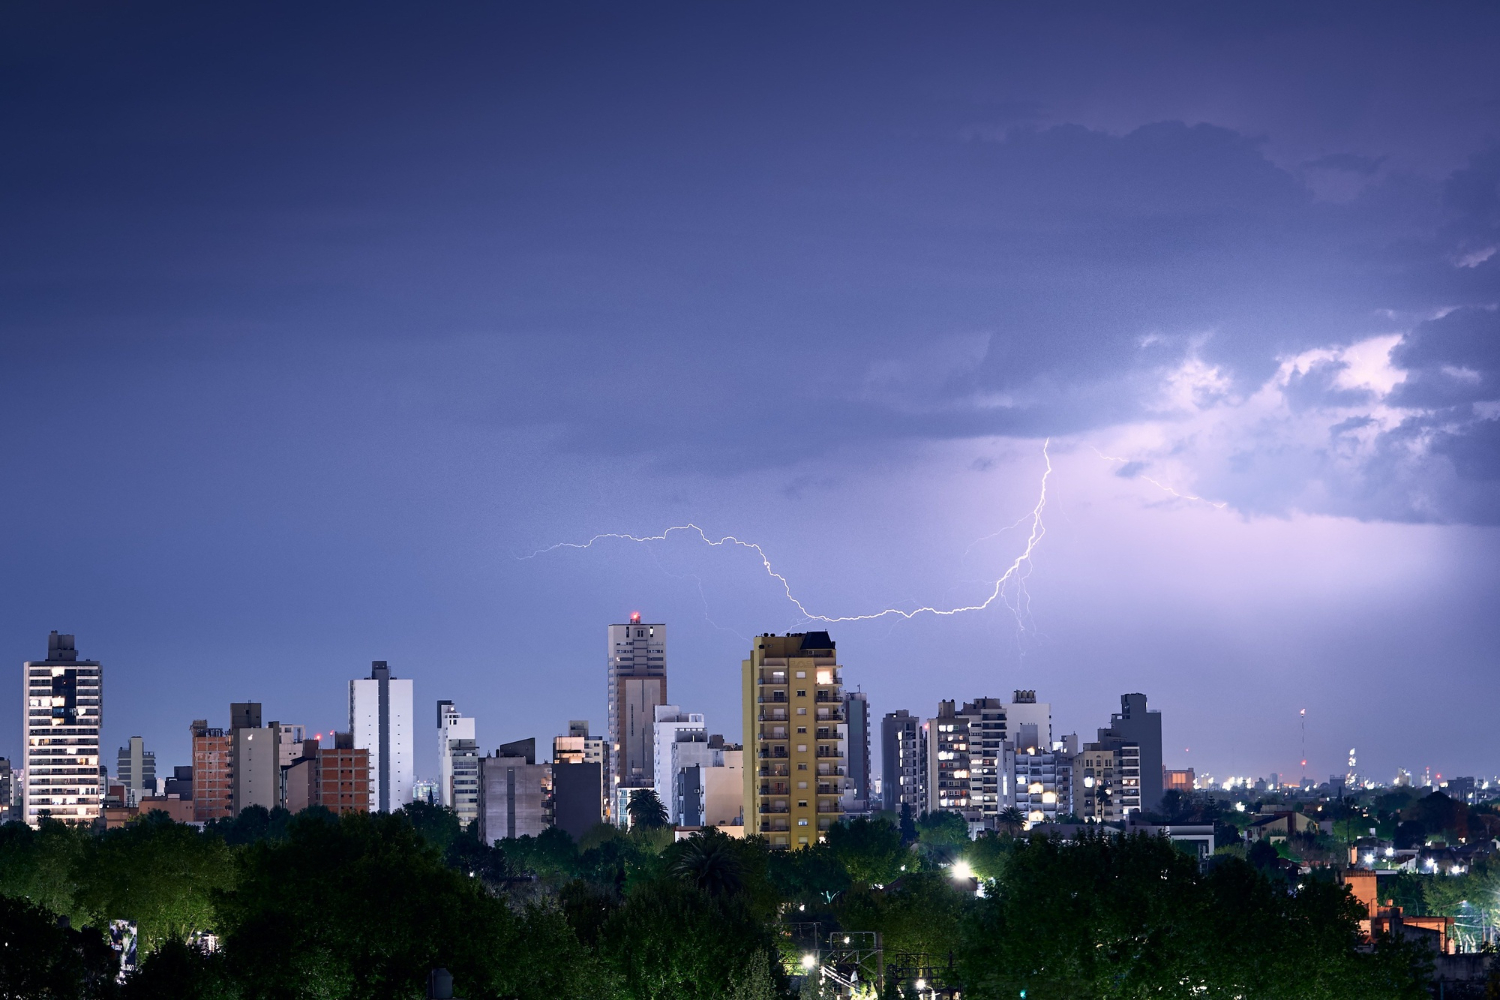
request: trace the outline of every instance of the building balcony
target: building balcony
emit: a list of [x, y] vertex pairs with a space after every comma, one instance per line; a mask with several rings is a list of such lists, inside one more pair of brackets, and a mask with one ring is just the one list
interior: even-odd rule
[[789, 795], [789, 783], [782, 783], [762, 783], [760, 787], [760, 793], [762, 796], [775, 795]]
[[759, 771], [760, 776], [765, 777], [780, 777], [789, 776], [789, 767], [786, 765], [762, 765]]
[[787, 814], [790, 810], [788, 806], [784, 804], [763, 803], [760, 809], [761, 815], [774, 815]]
[[838, 751], [835, 747], [823, 746], [818, 746], [816, 755], [819, 760], [828, 759], [836, 759], [841, 760], [845, 758], [844, 754]]

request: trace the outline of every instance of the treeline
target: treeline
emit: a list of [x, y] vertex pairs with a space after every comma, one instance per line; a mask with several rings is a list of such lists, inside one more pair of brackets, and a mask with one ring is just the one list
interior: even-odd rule
[[[953, 816], [933, 815], [908, 826], [862, 819], [834, 827], [825, 843], [799, 852], [772, 852], [759, 839], [736, 840], [713, 831], [674, 843], [671, 831], [642, 824], [628, 833], [602, 826], [576, 844], [561, 830], [486, 847], [444, 810], [417, 805], [397, 815], [247, 812], [201, 832], [154, 816], [100, 835], [58, 826], [0, 828], [0, 997], [241, 1000], [420, 998], [432, 967], [449, 968], [459, 997], [654, 1000], [769, 1000], [789, 996], [808, 931], [880, 931], [888, 959], [923, 960], [973, 998], [1209, 997], [1401, 1000], [1426, 996], [1415, 955], [1399, 947], [1357, 948], [1357, 904], [1332, 880], [1280, 883], [1238, 858], [1226, 858], [1206, 872], [1165, 840], [1138, 837], [1060, 842], [992, 835], [970, 842]], [[133, 919], [140, 929], [141, 967], [121, 986], [102, 930], [113, 917]], [[209, 954], [186, 943], [203, 931], [215, 934], [219, 950]], [[953, 875], [972, 869], [984, 891]]]

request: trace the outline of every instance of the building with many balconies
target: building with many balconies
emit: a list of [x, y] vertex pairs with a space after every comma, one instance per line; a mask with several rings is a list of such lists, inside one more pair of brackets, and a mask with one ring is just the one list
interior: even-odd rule
[[847, 732], [841, 674], [833, 641], [825, 631], [777, 636], [768, 634], [755, 638], [750, 657], [742, 662], [743, 717], [746, 748], [752, 755], [744, 767], [745, 821], [751, 832], [765, 836], [773, 848], [802, 848], [822, 840], [828, 828], [842, 818], [841, 796], [845, 793]]

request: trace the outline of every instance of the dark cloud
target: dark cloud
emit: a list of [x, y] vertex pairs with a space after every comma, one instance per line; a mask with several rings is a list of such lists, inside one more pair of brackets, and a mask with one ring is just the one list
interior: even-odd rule
[[1367, 176], [1376, 174], [1387, 157], [1373, 157], [1350, 153], [1336, 153], [1327, 155], [1305, 162], [1303, 166], [1310, 169], [1337, 170]]

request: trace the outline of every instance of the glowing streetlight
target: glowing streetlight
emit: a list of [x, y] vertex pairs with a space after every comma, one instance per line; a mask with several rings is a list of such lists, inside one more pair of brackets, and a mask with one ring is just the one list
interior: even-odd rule
[[802, 967], [806, 970], [812, 970], [817, 964], [817, 960], [815, 955], [811, 953], [802, 955], [801, 962]]
[[958, 860], [953, 863], [951, 867], [951, 875], [954, 880], [966, 880], [974, 878], [975, 874], [971, 866], [966, 862], [962, 860]]

